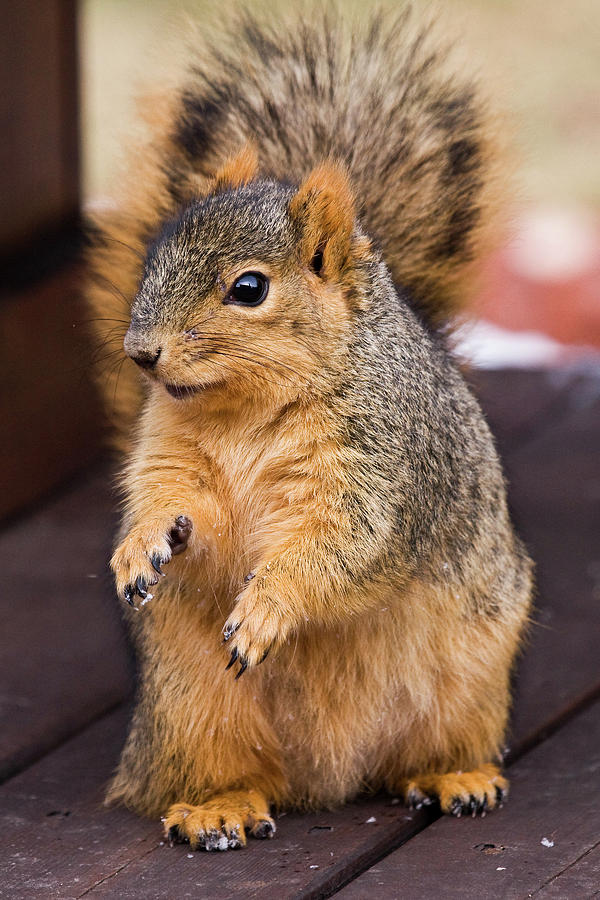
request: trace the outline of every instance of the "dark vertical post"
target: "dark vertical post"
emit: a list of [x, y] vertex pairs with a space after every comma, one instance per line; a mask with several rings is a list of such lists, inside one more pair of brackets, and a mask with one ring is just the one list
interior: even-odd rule
[[0, 36], [0, 115], [2, 138], [0, 145], [0, 241], [4, 250], [9, 250], [49, 229], [72, 224], [77, 219], [79, 202], [78, 97], [76, 23], [76, 0], [2, 0]]
[[94, 393], [87, 378], [86, 361], [81, 294], [82, 268], [75, 258], [80, 218], [79, 112], [77, 49], [77, 0], [0, 0], [0, 279], [0, 419], [2, 435], [0, 518], [20, 508], [92, 459], [97, 445], [98, 416]]

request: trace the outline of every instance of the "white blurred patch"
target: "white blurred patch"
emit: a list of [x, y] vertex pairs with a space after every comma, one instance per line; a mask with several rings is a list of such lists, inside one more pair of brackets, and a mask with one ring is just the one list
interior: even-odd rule
[[520, 222], [517, 235], [507, 249], [507, 261], [513, 271], [534, 281], [566, 281], [598, 266], [600, 251], [597, 223], [593, 217], [582, 212], [563, 209], [542, 209], [533, 211]]
[[484, 320], [463, 323], [455, 332], [451, 344], [455, 354], [459, 359], [476, 368], [491, 369], [516, 368], [529, 369], [549, 368], [571, 360], [576, 356], [589, 355], [595, 352], [592, 348], [579, 347], [564, 345], [543, 334], [531, 331], [514, 332], [504, 329]]

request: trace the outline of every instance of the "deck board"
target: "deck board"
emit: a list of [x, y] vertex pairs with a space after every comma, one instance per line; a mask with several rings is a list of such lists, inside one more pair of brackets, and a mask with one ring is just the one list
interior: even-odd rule
[[561, 871], [548, 877], [534, 895], [542, 900], [565, 900], [565, 898], [591, 898], [600, 896], [600, 843], [596, 843], [590, 850], [585, 851], [574, 861], [568, 865]]
[[0, 779], [9, 776], [122, 700], [131, 690], [132, 670], [122, 623], [107, 567], [113, 527], [109, 475], [103, 469], [0, 533], [2, 640], [0, 650]]
[[533, 896], [571, 898], [590, 897], [600, 890], [600, 859], [597, 851], [600, 836], [600, 703], [596, 703], [578, 716], [551, 738], [526, 755], [511, 768], [512, 797], [500, 813], [477, 819], [466, 818], [456, 821], [441, 819], [344, 888], [337, 896], [345, 899], [428, 900], [441, 894], [450, 900], [479, 900], [486, 896], [510, 900]]
[[[600, 654], [598, 650], [598, 604], [600, 589], [600, 366], [585, 371], [542, 376], [547, 392], [552, 395], [551, 412], [526, 439], [515, 440], [515, 435], [500, 445], [508, 481], [510, 503], [517, 526], [536, 563], [536, 596], [527, 650], [519, 664], [512, 729], [514, 734], [532, 733], [535, 721], [548, 716], [557, 704], [580, 703], [598, 690], [600, 678]], [[520, 405], [520, 396], [513, 383], [515, 405]]]

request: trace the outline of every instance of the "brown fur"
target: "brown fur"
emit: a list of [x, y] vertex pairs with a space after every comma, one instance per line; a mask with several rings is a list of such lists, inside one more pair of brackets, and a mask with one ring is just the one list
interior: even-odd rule
[[[510, 525], [500, 468], [484, 418], [432, 325], [454, 308], [456, 282], [470, 266], [475, 219], [464, 209], [465, 191], [473, 204], [487, 169], [464, 182], [474, 163], [463, 140], [490, 147], [471, 99], [415, 59], [431, 59], [400, 17], [388, 37], [375, 29], [351, 46], [354, 55], [392, 76], [405, 54], [406, 83], [389, 87], [388, 107], [399, 110], [391, 129], [409, 136], [395, 167], [379, 170], [391, 133], [364, 144], [362, 158], [344, 153], [335, 122], [329, 140], [301, 155], [285, 119], [292, 100], [239, 75], [240, 97], [221, 85], [220, 102], [230, 115], [210, 104], [215, 82], [181, 92], [157, 119], [143, 180], [133, 180], [122, 211], [107, 217], [94, 258], [96, 280], [90, 298], [99, 315], [131, 318], [125, 344], [129, 355], [156, 359], [142, 383], [134, 369], [107, 390], [131, 449], [123, 479], [125, 508], [122, 538], [111, 560], [120, 597], [154, 598], [130, 616], [142, 663], [139, 703], [109, 798], [149, 815], [165, 814], [166, 830], [209, 849], [243, 843], [244, 827], [257, 836], [270, 836], [269, 804], [305, 808], [343, 803], [364, 789], [402, 791], [413, 804], [439, 797], [443, 811], [493, 808], [507, 786], [496, 770], [509, 704], [509, 674], [529, 605], [530, 563]], [[327, 70], [341, 77], [344, 44], [330, 21], [313, 35], [292, 68], [298, 83], [308, 68], [303, 114], [327, 108]], [[248, 22], [243, 38], [261, 46], [277, 71], [288, 72], [291, 34], [277, 31], [280, 44]], [[270, 282], [265, 301], [252, 308], [231, 302], [233, 285], [244, 272], [261, 272]], [[273, 143], [268, 133], [249, 135], [250, 101], [279, 122]], [[330, 83], [332, 103], [361, 89], [346, 66], [347, 84]], [[396, 288], [369, 232], [379, 219], [384, 255], [400, 288]], [[239, 144], [239, 133], [256, 141], [258, 155]], [[364, 143], [367, 133], [357, 118], [353, 124]], [[452, 128], [447, 116], [462, 109]], [[122, 340], [117, 327], [108, 344]]]

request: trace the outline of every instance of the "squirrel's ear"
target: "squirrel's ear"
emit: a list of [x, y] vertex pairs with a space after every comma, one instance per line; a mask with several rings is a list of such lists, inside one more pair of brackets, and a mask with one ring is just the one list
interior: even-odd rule
[[313, 266], [316, 272], [326, 277], [334, 277], [340, 274], [349, 257], [355, 217], [355, 201], [345, 169], [337, 163], [323, 162], [310, 173], [291, 200], [289, 209], [292, 219], [297, 222], [301, 229], [300, 247], [302, 262]]
[[217, 172], [212, 181], [211, 187], [212, 191], [217, 191], [239, 187], [249, 182], [256, 176], [258, 168], [258, 157], [255, 147], [250, 143], [246, 143], [238, 153], [230, 157]]

